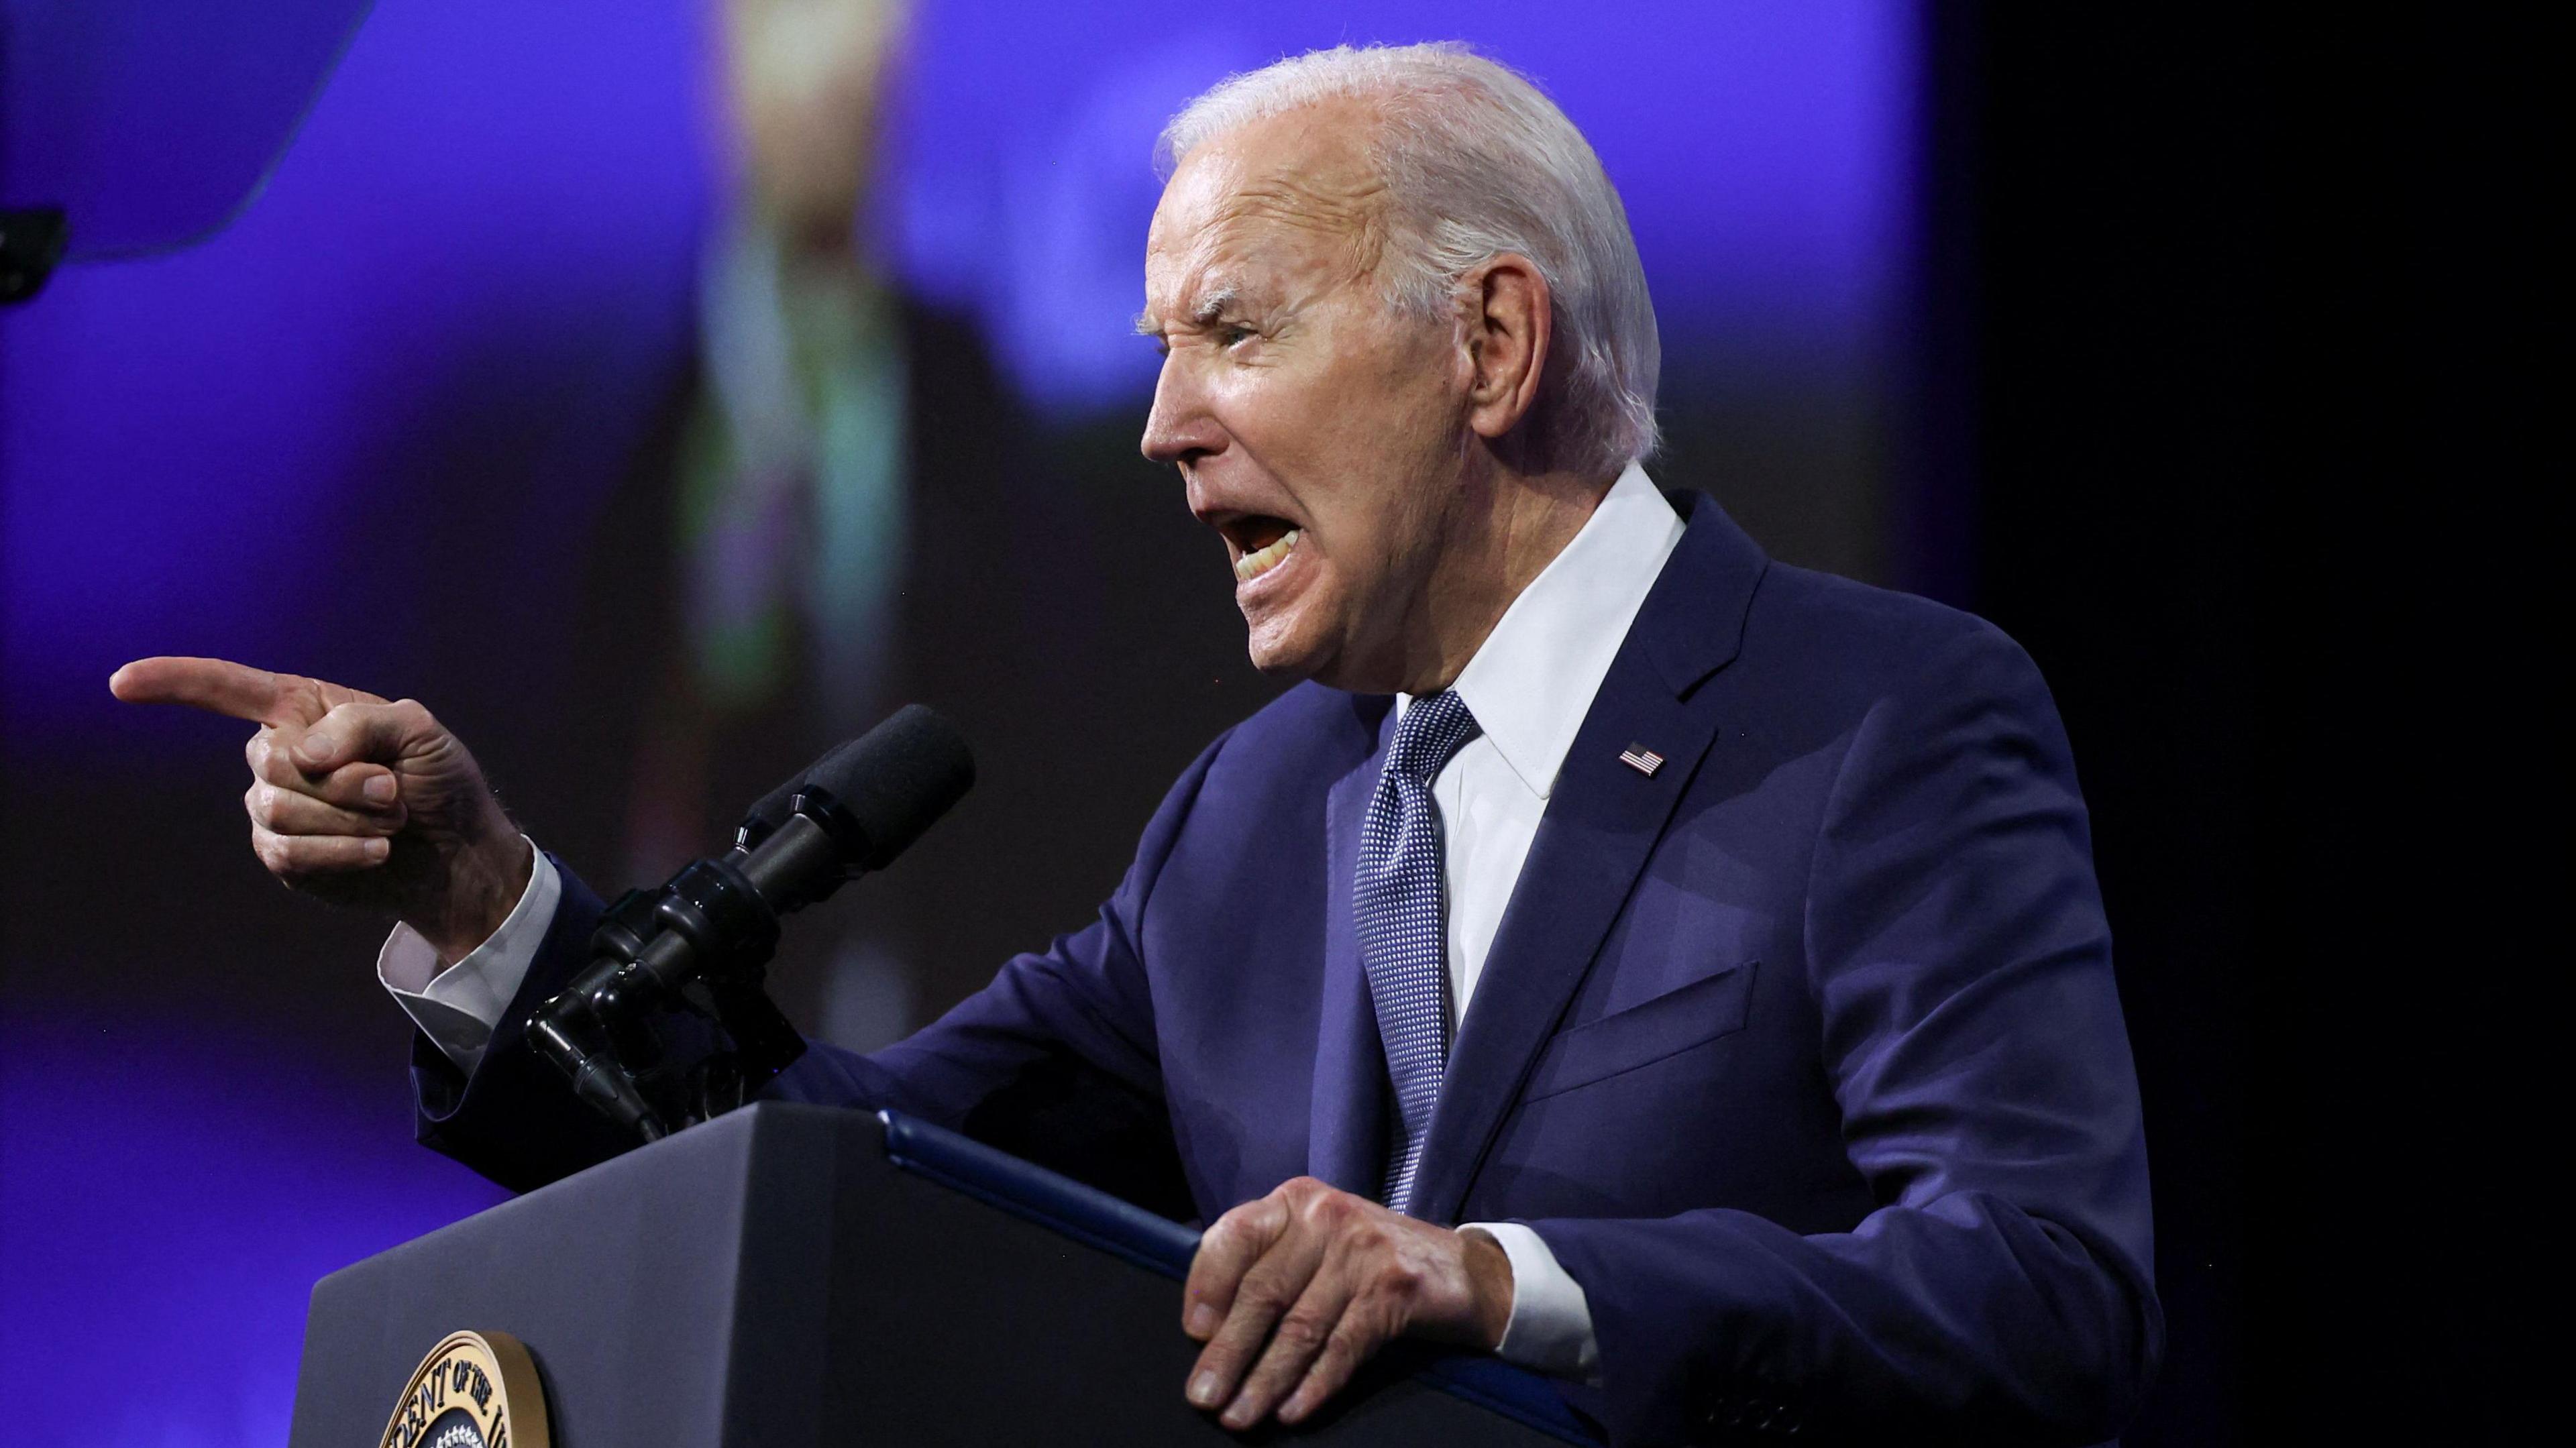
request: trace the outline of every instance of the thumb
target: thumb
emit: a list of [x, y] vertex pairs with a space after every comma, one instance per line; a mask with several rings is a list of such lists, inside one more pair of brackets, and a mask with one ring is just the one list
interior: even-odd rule
[[322, 774], [354, 762], [393, 763], [421, 741], [434, 736], [439, 726], [417, 701], [405, 700], [394, 703], [343, 703], [331, 709], [302, 733], [291, 745], [290, 758], [307, 773]]

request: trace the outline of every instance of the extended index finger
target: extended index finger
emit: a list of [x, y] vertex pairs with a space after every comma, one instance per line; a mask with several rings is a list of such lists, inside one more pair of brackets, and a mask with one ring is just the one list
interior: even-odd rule
[[110, 676], [110, 692], [124, 702], [179, 704], [258, 723], [291, 725], [311, 723], [309, 682], [299, 676], [282, 675], [225, 660], [195, 657], [157, 656], [128, 663]]

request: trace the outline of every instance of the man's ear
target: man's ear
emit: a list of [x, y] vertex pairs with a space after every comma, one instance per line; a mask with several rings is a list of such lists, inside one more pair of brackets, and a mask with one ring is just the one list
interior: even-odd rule
[[1529, 257], [1507, 252], [1462, 278], [1464, 320], [1471, 371], [1467, 399], [1469, 425], [1481, 436], [1496, 441], [1520, 425], [1534, 406], [1552, 342], [1552, 297], [1547, 281]]

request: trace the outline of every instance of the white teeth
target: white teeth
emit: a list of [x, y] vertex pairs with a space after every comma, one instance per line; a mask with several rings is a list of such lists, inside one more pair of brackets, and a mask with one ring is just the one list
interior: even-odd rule
[[1285, 559], [1300, 539], [1302, 529], [1290, 529], [1268, 546], [1239, 558], [1233, 565], [1238, 581], [1249, 581], [1265, 573]]

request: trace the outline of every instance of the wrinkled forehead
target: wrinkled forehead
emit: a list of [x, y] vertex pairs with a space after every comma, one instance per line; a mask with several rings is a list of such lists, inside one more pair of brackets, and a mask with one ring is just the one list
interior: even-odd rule
[[1146, 277], [1148, 313], [1181, 322], [1206, 294], [1222, 291], [1274, 300], [1366, 276], [1374, 270], [1383, 246], [1386, 189], [1364, 151], [1368, 118], [1346, 102], [1300, 108], [1212, 138], [1181, 158], [1157, 208], [1148, 239]]

